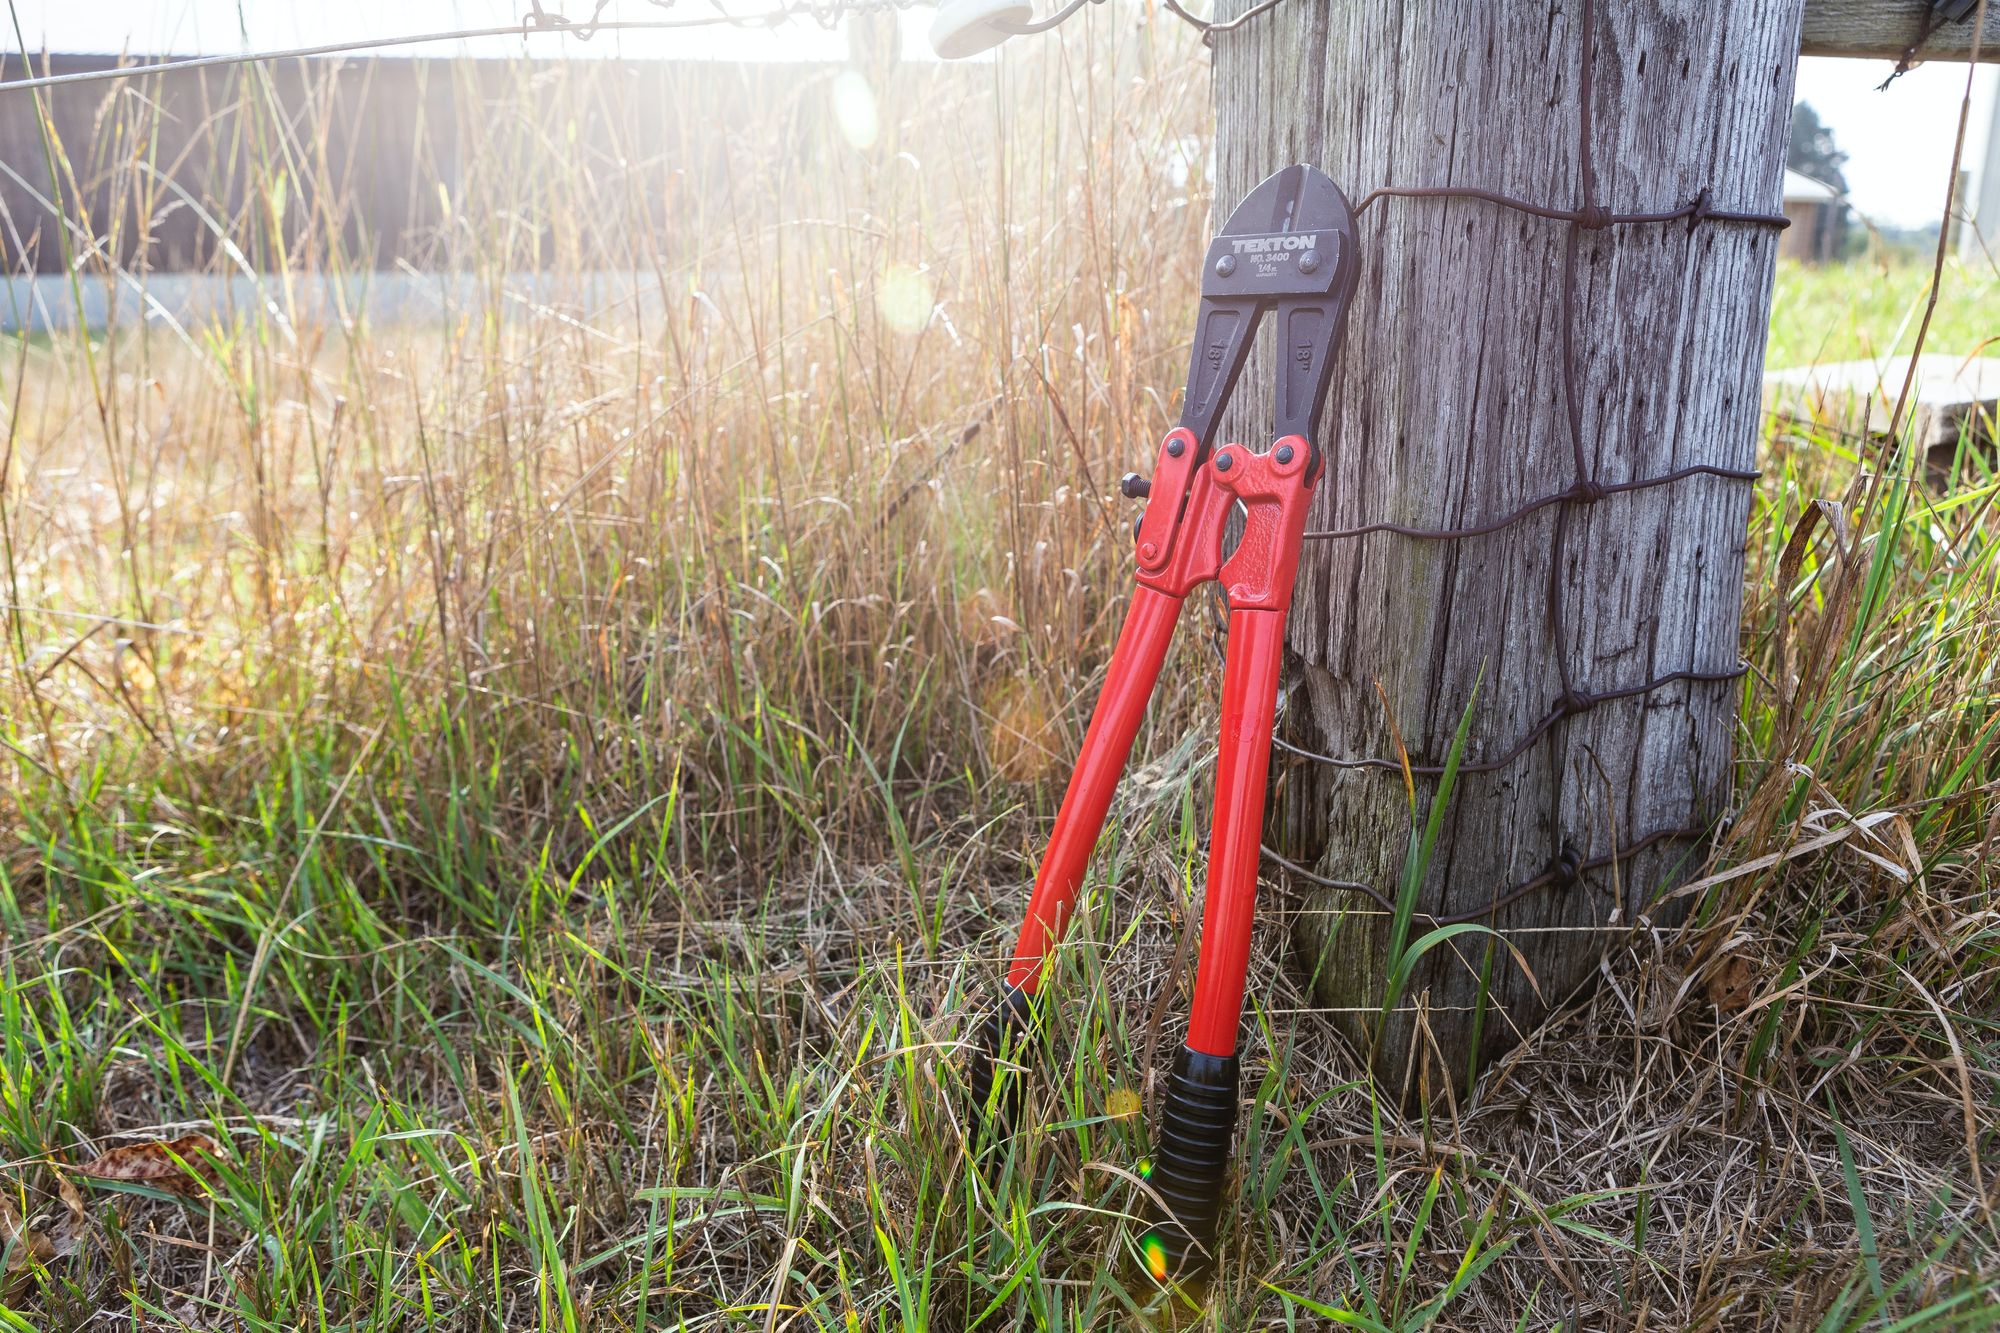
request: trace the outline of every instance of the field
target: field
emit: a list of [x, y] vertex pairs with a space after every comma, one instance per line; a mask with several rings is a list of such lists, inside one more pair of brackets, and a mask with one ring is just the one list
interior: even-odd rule
[[[1993, 894], [1996, 475], [1970, 446], [1945, 471], [1830, 422], [1770, 417], [1750, 541], [1738, 821], [1684, 930], [1637, 929], [1609, 955], [1601, 984], [1447, 1109], [1406, 1119], [1301, 994], [1282, 956], [1285, 886], [1266, 893], [1236, 1213], [1206, 1314], [1158, 1296], [1127, 1262], [1164, 1011], [1185, 1012], [1174, 956], [1195, 890], [1217, 669], [1196, 642], [1172, 661], [1058, 988], [1032, 1121], [1003, 1171], [970, 1170], [959, 1123], [958, 1038], [988, 1002], [1121, 612], [1128, 548], [1115, 483], [1172, 419], [1209, 213], [1206, 76], [1180, 44], [1101, 51], [1079, 40], [967, 76], [915, 68], [771, 75], [722, 140], [752, 171], [678, 201], [671, 227], [623, 191], [625, 163], [703, 157], [707, 106], [581, 151], [547, 128], [596, 95], [587, 69], [542, 70], [475, 122], [473, 187], [450, 201], [434, 258], [485, 294], [417, 323], [299, 315], [298, 276], [345, 271], [337, 225], [279, 225], [310, 191], [312, 134], [233, 81], [242, 209], [216, 219], [269, 298], [199, 326], [142, 320], [0, 342], [0, 573], [6, 577], [0, 700], [0, 1322], [16, 1328], [451, 1329], [1315, 1327], [1319, 1328], [1992, 1328], [2000, 1270], [2000, 917]], [[1780, 271], [1771, 365], [1911, 349], [1931, 269], [1903, 263]], [[145, 99], [107, 101], [104, 150], [54, 141], [36, 173], [150, 199]], [[1995, 270], [1947, 264], [1926, 347], [1967, 354], [2000, 331]], [[585, 253], [623, 255], [636, 290], [596, 303], [510, 287], [522, 270], [577, 276]], [[118, 284], [83, 224], [64, 234], [78, 283]], [[148, 1179], [104, 1182], [75, 1169], [122, 1146]]]

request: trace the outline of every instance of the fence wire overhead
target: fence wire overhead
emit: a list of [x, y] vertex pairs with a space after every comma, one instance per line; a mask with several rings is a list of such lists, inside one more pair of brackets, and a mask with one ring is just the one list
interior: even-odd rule
[[[672, 16], [642, 19], [616, 18], [611, 11], [618, 0], [592, 0], [589, 17], [575, 18], [541, 0], [528, 0], [530, 7], [516, 23], [341, 40], [312, 45], [260, 51], [224, 53], [135, 63], [105, 70], [6, 79], [6, 57], [0, 54], [0, 91], [26, 91], [74, 84], [116, 81], [179, 70], [248, 64], [285, 59], [337, 56], [398, 47], [551, 33], [587, 42], [601, 32], [677, 31], [707, 28], [770, 29], [804, 18], [830, 29], [849, 17], [898, 12], [935, 4], [937, 0], [778, 0], [768, 7], [737, 13], [723, 8], [723, 0], [708, 0], [709, 12], [690, 15], [680, 8], [681, 0], [645, 0], [646, 4]], [[1217, 35], [1234, 31], [1285, 0], [1262, 0], [1228, 21], [1201, 20], [1175, 0], [1161, 0], [1163, 8], [1201, 33], [1203, 44], [1212, 48]], [[1087, 7], [1103, 4], [1107, 0], [1071, 0], [1042, 20], [1011, 26], [1014, 36], [1052, 31]], [[32, 70], [32, 56], [17, 52], [16, 59]]]

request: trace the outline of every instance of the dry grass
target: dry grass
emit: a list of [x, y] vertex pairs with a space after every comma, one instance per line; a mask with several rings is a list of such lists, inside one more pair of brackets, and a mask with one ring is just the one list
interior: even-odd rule
[[[1131, 44], [1094, 25], [997, 70], [870, 70], [881, 133], [857, 148], [830, 116], [832, 70], [733, 74], [726, 157], [758, 168], [698, 181], [663, 228], [614, 165], [709, 161], [719, 79], [691, 80], [672, 124], [620, 123], [582, 153], [545, 128], [600, 96], [592, 66], [538, 70], [476, 116], [478, 163], [433, 256], [475, 282], [423, 326], [306, 319], [293, 283], [230, 322], [6, 345], [4, 787], [14, 811], [0, 854], [0, 1150], [22, 1231], [63, 1229], [62, 1163], [203, 1125], [225, 1148], [206, 1198], [94, 1188], [69, 1251], [0, 1279], [23, 1329], [114, 1321], [199, 1328], [1102, 1327], [1149, 1298], [1122, 1263], [1148, 1076], [1162, 1061], [1197, 868], [1214, 671], [1197, 643], [1172, 667], [1060, 987], [1038, 1117], [998, 1182], [966, 1170], [954, 1117], [953, 1043], [997, 970], [1121, 610], [1127, 517], [1112, 485], [1169, 420], [1205, 226], [1206, 82], [1189, 43]], [[1273, 891], [1261, 944], [1240, 1209], [1211, 1316], [1219, 1327], [1340, 1321], [1363, 1327], [1985, 1327], [1994, 1320], [1998, 932], [1990, 880], [1993, 475], [1974, 454], [1941, 486], [1896, 456], [1869, 461], [1829, 427], [1774, 427], [1752, 543], [1740, 813], [1713, 872], [1835, 833], [1838, 841], [1707, 888], [1686, 931], [1637, 931], [1606, 960], [1603, 986], [1430, 1120], [1403, 1122], [1276, 959], [1290, 903]], [[258, 128], [231, 234], [266, 255], [272, 182], [313, 147], [239, 79], [217, 84]], [[564, 296], [584, 253], [626, 255], [632, 290]], [[344, 269], [331, 226], [282, 238], [293, 275]], [[104, 121], [143, 142], [147, 103], [123, 94]], [[1801, 515], [1824, 496], [1844, 506], [1786, 558]], [[1857, 277], [1787, 275], [1823, 308]], [[56, 173], [148, 177], [116, 154]], [[115, 281], [86, 243], [80, 281]]]

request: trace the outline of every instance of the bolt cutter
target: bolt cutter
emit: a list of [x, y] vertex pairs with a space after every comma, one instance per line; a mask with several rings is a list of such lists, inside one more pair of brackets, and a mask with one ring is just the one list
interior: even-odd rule
[[[1021, 1077], [1004, 1059], [1025, 1047], [1048, 955], [1062, 935], [1187, 596], [1202, 583], [1219, 581], [1229, 604], [1228, 639], [1202, 934], [1189, 1030], [1173, 1065], [1148, 1182], [1166, 1206], [1140, 1244], [1154, 1278], [1192, 1279], [1207, 1269], [1220, 1216], [1238, 1099], [1238, 1037], [1250, 944], [1268, 766], [1285, 629], [1310, 500], [1323, 468], [1317, 430], [1360, 266], [1353, 209], [1329, 177], [1308, 165], [1293, 165], [1267, 178], [1238, 207], [1209, 247], [1181, 422], [1161, 442], [1152, 479], [1128, 473], [1120, 490], [1147, 503], [1135, 526], [1136, 588], [1036, 881], [1000, 1002], [976, 1032], [966, 1074], [975, 1109], [996, 1137], [1010, 1129], [1021, 1102]], [[1275, 324], [1275, 442], [1261, 454], [1236, 443], [1211, 447], [1215, 431], [1264, 318]], [[1239, 504], [1245, 513], [1241, 539], [1227, 554], [1224, 535]]]

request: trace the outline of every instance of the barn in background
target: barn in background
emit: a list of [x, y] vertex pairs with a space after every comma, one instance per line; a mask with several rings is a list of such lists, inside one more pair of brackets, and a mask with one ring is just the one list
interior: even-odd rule
[[[507, 297], [596, 309], [644, 289], [655, 302], [664, 289], [655, 262], [667, 239], [769, 214], [768, 184], [820, 169], [830, 141], [873, 130], [873, 95], [906, 82], [917, 99], [977, 74], [956, 67], [900, 61], [893, 41], [853, 39], [848, 61], [756, 62], [698, 59], [511, 59], [319, 57], [142, 73], [39, 90], [48, 137], [25, 92], [0, 122], [0, 332], [84, 326], [101, 330], [130, 319], [189, 323], [280, 303], [289, 313], [400, 319], [478, 307], [492, 297], [490, 274], [507, 274]], [[33, 76], [99, 73], [151, 63], [147, 58], [58, 53], [5, 64], [0, 86]], [[859, 85], [863, 126], [837, 125]], [[738, 150], [752, 140], [761, 147], [752, 173]], [[719, 251], [703, 264], [734, 262]], [[280, 297], [270, 279], [287, 274]]]
[[1783, 210], [1791, 224], [1781, 235], [1778, 257], [1810, 263], [1823, 263], [1838, 257], [1845, 204], [1831, 186], [1788, 168], [1784, 173]]
[[[41, 127], [23, 95], [16, 114], [0, 117], [0, 261], [8, 274], [60, 275], [71, 261], [141, 273], [322, 269], [332, 271], [456, 268], [505, 248], [509, 269], [592, 268], [628, 257], [591, 253], [599, 234], [555, 213], [516, 209], [473, 225], [471, 204], [490, 191], [518, 199], [518, 179], [508, 168], [556, 148], [624, 204], [641, 200], [652, 224], [687, 225], [707, 200], [728, 197], [731, 126], [778, 111], [810, 116], [800, 94], [837, 75], [839, 66], [793, 66], [697, 60], [488, 60], [336, 57], [277, 60], [257, 65], [171, 70], [42, 90], [59, 159], [51, 172]], [[69, 75], [148, 63], [109, 54], [57, 54], [7, 66], [3, 84], [33, 75]], [[65, 255], [50, 197], [52, 174], [59, 182], [71, 234], [92, 236], [90, 256]], [[705, 108], [699, 133], [685, 123], [690, 105]]]

